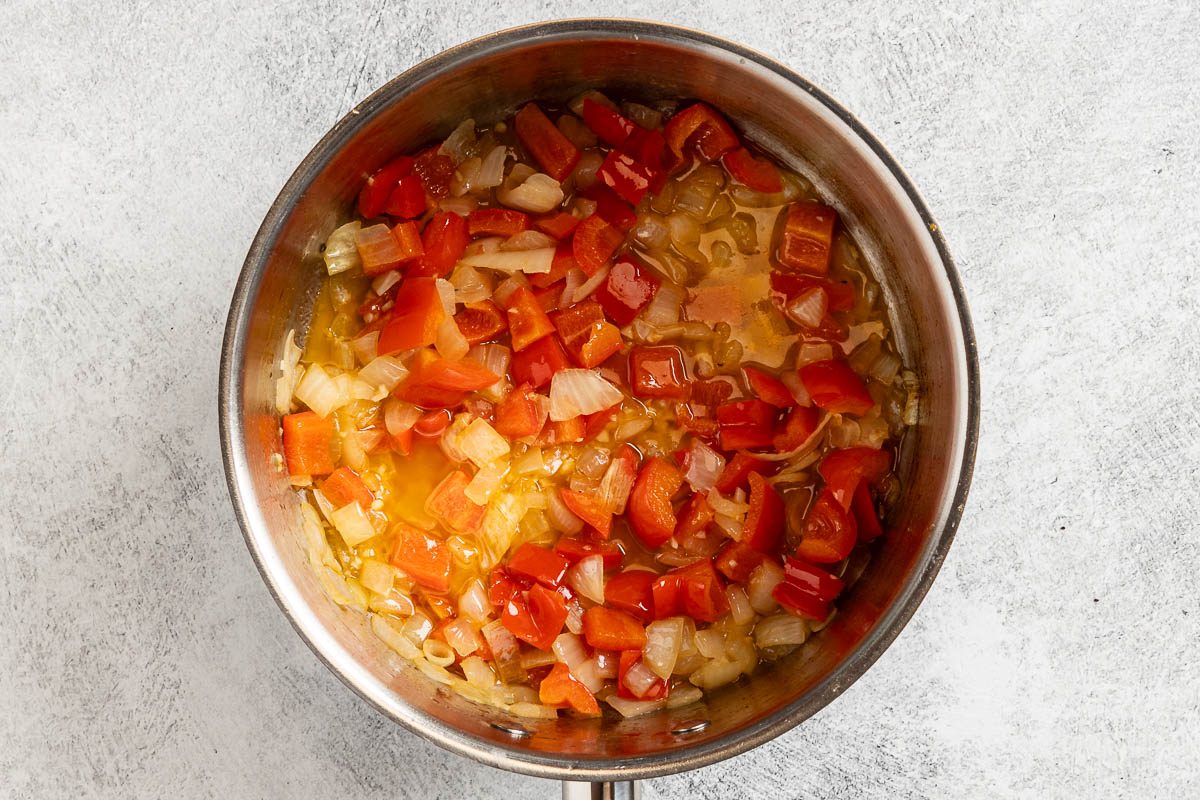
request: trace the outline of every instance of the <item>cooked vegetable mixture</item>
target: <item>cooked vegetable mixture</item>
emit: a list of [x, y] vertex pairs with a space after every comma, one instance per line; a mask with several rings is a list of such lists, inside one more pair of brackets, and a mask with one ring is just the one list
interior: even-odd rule
[[603, 703], [626, 717], [689, 703], [799, 646], [831, 619], [839, 592], [862, 571], [899, 489], [892, 468], [897, 440], [917, 415], [917, 385], [894, 348], [879, 291], [851, 237], [808, 182], [749, 145], [719, 112], [702, 103], [620, 104], [590, 90], [561, 109], [530, 103], [491, 128], [466, 119], [445, 141], [389, 162], [365, 179], [354, 219], [333, 231], [322, 250], [328, 272], [302, 352], [289, 335], [277, 395], [286, 470], [300, 494], [310, 558], [334, 600], [369, 614], [376, 635], [428, 675], [470, 698], [523, 716], [600, 715]]

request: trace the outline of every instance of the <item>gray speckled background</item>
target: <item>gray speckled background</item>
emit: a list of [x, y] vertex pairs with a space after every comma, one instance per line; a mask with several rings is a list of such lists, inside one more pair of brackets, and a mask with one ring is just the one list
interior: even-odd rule
[[[233, 283], [255, 227], [293, 167], [334, 120], [395, 73], [448, 46], [501, 27], [556, 16], [651, 14], [646, 3], [508, 2], [497, 12], [465, 0], [418, 3], [242, 2], [72, 3], [8, 0], [0, 6], [0, 426], [0, 797], [556, 797], [557, 785], [476, 766], [387, 723], [319, 665], [277, 610], [253, 567], [231, 514], [219, 462], [215, 408], [218, 345]], [[883, 138], [923, 191], [956, 255], [974, 312], [983, 367], [983, 439], [968, 513], [941, 576], [908, 629], [863, 680], [810, 722], [758, 750], [702, 771], [648, 782], [646, 798], [1150, 797], [1200, 796], [1200, 695], [1197, 513], [1200, 218], [1199, 113], [1200, 21], [1194, 2], [1056, 2], [985, 7], [981, 2], [682, 3], [665, 18], [735, 38], [781, 60], [828, 89]]]

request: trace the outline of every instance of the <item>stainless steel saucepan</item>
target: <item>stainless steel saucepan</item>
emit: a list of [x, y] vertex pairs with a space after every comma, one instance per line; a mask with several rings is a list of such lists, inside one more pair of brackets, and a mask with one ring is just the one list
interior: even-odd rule
[[[746, 751], [797, 725], [838, 696], [875, 661], [910, 619], [941, 566], [962, 512], [975, 454], [979, 403], [975, 343], [962, 288], [940, 233], [910, 181], [878, 141], [842, 107], [812, 84], [756, 52], [706, 34], [655, 23], [611, 20], [577, 20], [541, 24], [500, 32], [446, 51], [390, 81], [339, 121], [300, 164], [270, 209], [251, 246], [232, 300], [221, 359], [219, 410], [224, 461], [233, 505], [252, 555], [277, 602], [318, 657], [353, 690], [388, 717], [450, 750], [495, 767], [573, 782], [614, 782], [565, 786], [567, 796], [618, 796], [633, 793], [632, 780], [697, 768]], [[888, 522], [890, 529], [861, 580], [839, 600], [840, 611], [830, 626], [791, 656], [690, 706], [633, 719], [526, 720], [476, 705], [437, 686], [374, 638], [363, 615], [339, 608], [324, 595], [302, 552], [297, 499], [270, 460], [282, 448], [272, 394], [286, 331], [304, 331], [322, 272], [319, 245], [348, 215], [365, 176], [394, 156], [447, 135], [461, 119], [495, 120], [532, 98], [564, 100], [591, 86], [639, 97], [700, 98], [721, 109], [744, 131], [812, 180], [833, 201], [870, 260], [888, 300], [899, 347], [922, 381], [920, 421], [904, 440], [899, 464], [904, 493]]]

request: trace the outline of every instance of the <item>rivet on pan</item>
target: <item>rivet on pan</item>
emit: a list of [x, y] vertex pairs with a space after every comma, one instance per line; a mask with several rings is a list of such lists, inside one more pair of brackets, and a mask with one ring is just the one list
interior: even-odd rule
[[702, 731], [710, 725], [710, 720], [704, 719], [692, 722], [688, 722], [669, 731], [672, 735], [679, 736], [688, 735]]
[[494, 722], [489, 722], [490, 726], [499, 731], [507, 734], [511, 736], [520, 738], [527, 737], [531, 735], [530, 731], [518, 725], [511, 725]]

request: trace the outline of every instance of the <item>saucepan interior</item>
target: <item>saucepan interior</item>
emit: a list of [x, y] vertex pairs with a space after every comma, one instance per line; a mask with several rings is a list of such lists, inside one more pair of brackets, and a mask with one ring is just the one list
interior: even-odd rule
[[[493, 765], [543, 776], [576, 778], [646, 777], [696, 767], [743, 751], [802, 721], [836, 697], [876, 659], [910, 617], [936, 573], [956, 527], [973, 459], [977, 404], [973, 340], [956, 276], [934, 225], [907, 180], [874, 139], [822, 92], [755, 53], [701, 34], [651, 23], [577, 20], [503, 32], [450, 50], [391, 81], [340, 121], [301, 164], [270, 210], [249, 252], [231, 309], [223, 355], [220, 407], [224, 451], [231, 493], [251, 551], [281, 607], [320, 658], [353, 689], [389, 717], [452, 750]], [[903, 443], [900, 473], [906, 488], [869, 570], [844, 598], [832, 626], [788, 658], [712, 695], [702, 704], [630, 720], [594, 719], [522, 720], [471, 703], [433, 684], [372, 636], [362, 615], [336, 607], [320, 589], [303, 554], [297, 499], [270, 460], [281, 449], [272, 387], [284, 337], [293, 328], [301, 334], [323, 269], [318, 247], [345, 218], [366, 175], [393, 156], [444, 136], [463, 118], [497, 120], [528, 99], [564, 100], [587, 87], [603, 87], [628, 96], [701, 98], [720, 108], [748, 134], [815, 181], [834, 202], [871, 261], [888, 300], [900, 348], [924, 384], [920, 421]]]

